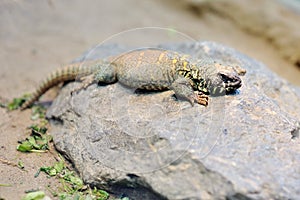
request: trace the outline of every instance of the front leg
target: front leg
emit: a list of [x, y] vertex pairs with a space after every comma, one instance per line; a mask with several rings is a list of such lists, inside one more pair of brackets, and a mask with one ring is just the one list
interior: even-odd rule
[[202, 93], [203, 92], [194, 91], [192, 86], [191, 84], [191, 80], [182, 77], [177, 79], [172, 83], [172, 84], [170, 88], [171, 89], [175, 92], [176, 97], [179, 99], [188, 100], [191, 104], [193, 107], [195, 101], [199, 104], [206, 106], [208, 105], [208, 96]]
[[209, 97], [203, 93], [199, 91], [195, 91], [194, 93], [195, 97], [195, 101], [199, 104], [205, 106], [209, 105], [208, 104]]

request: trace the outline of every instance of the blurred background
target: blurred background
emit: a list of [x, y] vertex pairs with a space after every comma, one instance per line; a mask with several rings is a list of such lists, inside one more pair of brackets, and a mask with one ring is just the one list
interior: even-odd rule
[[[136, 0], [43, 0], [36, 1], [26, 0], [0, 0], [0, 99], [11, 99], [33, 90], [39, 81], [45, 77], [47, 73], [77, 58], [90, 48], [103, 42], [108, 43], [112, 42], [139, 45], [139, 44], [189, 42], [197, 40], [209, 40], [221, 43], [236, 49], [268, 66], [273, 71], [293, 84], [300, 86], [300, 0], [151, 0], [146, 1]], [[37, 168], [48, 162], [52, 164], [54, 159], [45, 154], [37, 156], [24, 156], [25, 163], [29, 172], [25, 174], [7, 166], [2, 168], [0, 172], [4, 170], [2, 181], [13, 182], [15, 187], [0, 188], [0, 195], [13, 198], [23, 196], [26, 189], [47, 186], [50, 179], [33, 179]], [[13, 159], [21, 157], [15, 150], [17, 142], [30, 122], [25, 112], [8, 113], [2, 108], [0, 116], [0, 121], [4, 127], [0, 131], [5, 135], [1, 137], [5, 145], [1, 146], [2, 157]], [[144, 29], [139, 29], [135, 32], [123, 32], [132, 29], [145, 27], [159, 27], [169, 29], [155, 32]], [[179, 34], [178, 31], [186, 35]]]
[[[128, 0], [88, 0], [84, 1], [78, 0], [69, 1], [65, 0], [44, 0], [36, 1], [10, 0], [2, 0], [0, 4], [0, 55], [1, 69], [0, 90], [9, 98], [17, 95], [32, 88], [45, 74], [58, 67], [71, 61], [93, 46], [102, 42], [113, 35], [133, 28], [152, 27], [172, 28], [183, 33], [196, 40], [212, 40], [232, 47], [264, 63], [274, 71], [294, 84], [300, 85], [300, 30], [299, 26], [300, 0], [246, 0], [242, 1], [236, 0], [154, 0], [150, 1]], [[133, 36], [125, 39], [129, 44], [142, 42], [146, 37]], [[151, 35], [151, 41], [166, 42], [176, 42], [176, 37], [167, 41], [158, 34], [157, 36]], [[111, 42], [118, 42], [116, 39]]]

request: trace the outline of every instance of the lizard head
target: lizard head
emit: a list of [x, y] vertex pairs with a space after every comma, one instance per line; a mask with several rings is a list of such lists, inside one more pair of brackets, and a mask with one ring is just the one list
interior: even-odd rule
[[240, 77], [246, 74], [246, 70], [238, 66], [233, 66], [223, 65], [219, 63], [214, 61], [212, 62], [204, 60], [199, 60], [196, 65], [191, 66], [191, 73], [189, 73], [194, 85], [193, 86], [195, 89], [206, 94], [217, 96], [235, 93], [236, 90], [242, 86], [242, 81]]
[[246, 70], [238, 66], [230, 66], [219, 64], [221, 63], [214, 62], [213, 65], [212, 69], [212, 73], [208, 73], [207, 78], [206, 76], [207, 88], [208, 92], [212, 95], [220, 95], [231, 94], [235, 92], [236, 90], [242, 86], [242, 81], [240, 77], [246, 74]]
[[240, 77], [235, 73], [230, 73], [226, 71], [220, 71], [212, 75], [208, 76], [205, 81], [206, 85], [204, 91], [202, 86], [202, 92], [203, 90], [205, 94], [206, 93], [217, 96], [221, 95], [230, 94], [234, 93], [236, 90], [242, 86], [242, 81]]
[[242, 82], [239, 76], [235, 74], [232, 73], [218, 72], [218, 77], [219, 75], [222, 81], [223, 88], [225, 89], [226, 93], [226, 94], [234, 92], [237, 89], [241, 87], [242, 83]]

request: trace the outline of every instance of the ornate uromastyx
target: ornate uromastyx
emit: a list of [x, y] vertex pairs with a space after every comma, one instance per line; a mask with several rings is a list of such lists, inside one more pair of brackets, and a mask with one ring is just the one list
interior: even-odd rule
[[208, 95], [224, 95], [232, 92], [241, 87], [241, 80], [239, 75], [244, 75], [246, 71], [238, 67], [230, 67], [219, 64], [215, 62], [207, 62], [203, 60], [194, 61], [188, 56], [177, 53], [172, 51], [159, 49], [139, 49], [104, 60], [88, 61], [80, 63], [71, 64], [52, 73], [43, 81], [31, 96], [31, 98], [22, 105], [21, 110], [30, 106], [42, 95], [50, 88], [62, 82], [67, 81], [74, 80], [79, 77], [83, 78], [84, 82], [81, 88], [84, 88], [93, 83], [111, 83], [118, 82], [131, 88], [149, 90], [166, 90], [170, 89], [174, 91], [177, 98], [188, 100], [193, 106], [195, 102], [206, 106], [208, 103]]

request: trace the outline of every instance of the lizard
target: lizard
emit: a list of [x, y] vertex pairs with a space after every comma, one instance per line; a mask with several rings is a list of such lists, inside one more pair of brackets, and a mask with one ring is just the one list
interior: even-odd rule
[[74, 63], [66, 66], [55, 71], [46, 77], [31, 95], [31, 97], [21, 106], [21, 110], [28, 108], [44, 94], [49, 89], [63, 82], [75, 80], [80, 76], [83, 83], [81, 87], [75, 90], [76, 92], [89, 86], [94, 83], [102, 83], [111, 84], [117, 82], [131, 88], [146, 90], [173, 90], [175, 94], [176, 98], [186, 100], [190, 102], [192, 106], [196, 103], [206, 106], [208, 105], [208, 95], [224, 95], [230, 93], [241, 87], [242, 83], [240, 76], [247, 72], [241, 68], [236, 68], [222, 65], [216, 62], [208, 62], [204, 59], [195, 61], [190, 56], [181, 54], [175, 51], [152, 48], [147, 49], [139, 49], [131, 51], [106, 59]]

